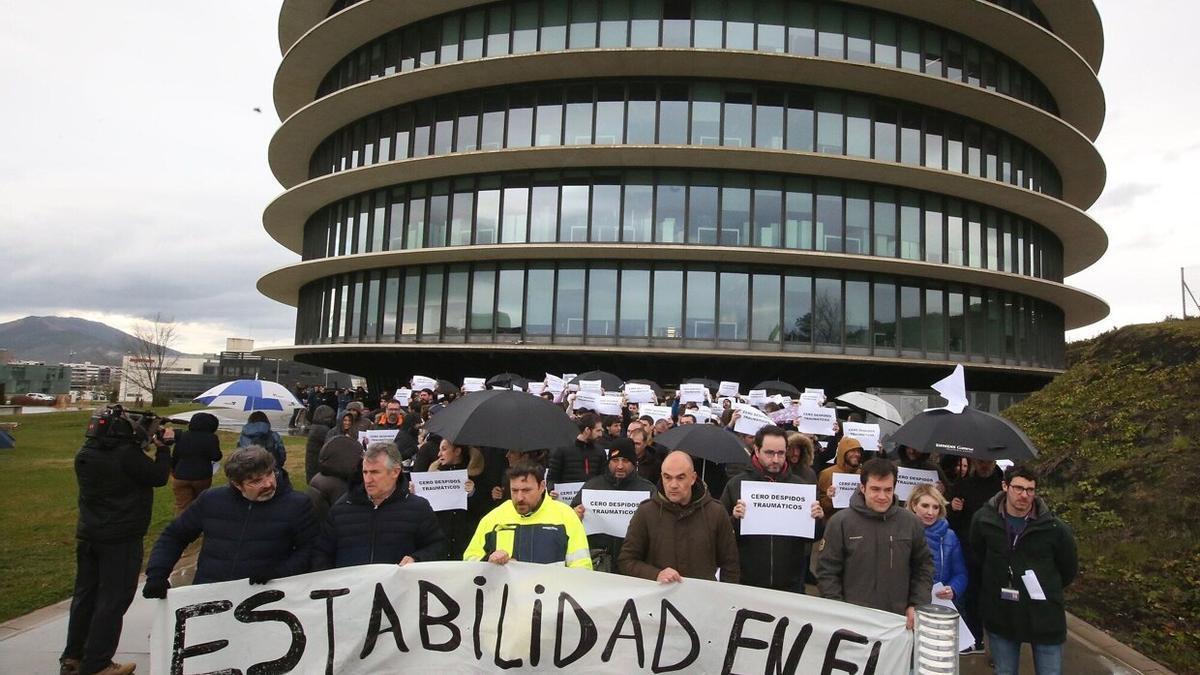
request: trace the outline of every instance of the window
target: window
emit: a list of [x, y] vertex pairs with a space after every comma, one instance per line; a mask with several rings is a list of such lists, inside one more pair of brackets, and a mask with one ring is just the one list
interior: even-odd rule
[[617, 294], [617, 270], [613, 268], [602, 268], [594, 267], [588, 271], [587, 336], [613, 336], [617, 335], [616, 316]]
[[444, 274], [439, 267], [430, 267], [425, 275], [423, 309], [420, 332], [422, 336], [438, 336], [441, 330], [443, 299], [443, 284]]
[[[499, 275], [499, 285], [497, 307], [495, 321], [497, 334], [520, 334], [523, 328], [522, 315], [522, 302], [524, 295], [524, 278], [525, 274], [524, 269], [502, 268]], [[544, 305], [546, 312], [549, 312], [549, 302]], [[533, 279], [533, 269], [530, 274]], [[547, 318], [546, 324], [550, 323]]]
[[815, 341], [819, 344], [842, 344], [843, 313], [841, 279], [818, 276], [815, 280], [815, 289], [813, 315], [813, 332]]
[[751, 340], [758, 342], [780, 342], [780, 314], [781, 310], [780, 283], [780, 276], [773, 274], [754, 274], [752, 280], [751, 317]]
[[620, 303], [620, 335], [628, 337], [647, 337], [649, 333], [649, 300], [651, 292], [650, 281], [650, 272], [645, 269], [633, 269], [625, 268], [621, 274]]
[[682, 302], [683, 274], [682, 270], [656, 269], [654, 273], [653, 304], [653, 318], [652, 322], [653, 338], [682, 338]]
[[546, 266], [536, 265], [529, 268], [526, 289], [526, 319], [525, 330], [527, 335], [536, 336], [547, 336], [551, 334], [554, 305], [554, 270]]
[[489, 334], [493, 331], [494, 317], [494, 301], [496, 290], [496, 269], [491, 266], [480, 266], [474, 270], [473, 281], [471, 288], [471, 303], [469, 327], [471, 333]]
[[621, 241], [647, 242], [651, 241], [653, 210], [653, 194], [654, 190], [652, 177], [649, 172], [635, 172], [628, 177], [624, 189], [624, 204], [621, 234]]
[[879, 278], [873, 284], [873, 318], [872, 343], [876, 354], [894, 354], [896, 345], [896, 284], [889, 279]]
[[716, 337], [715, 320], [716, 274], [711, 271], [691, 269], [687, 271], [685, 337], [689, 339], [711, 340]]
[[684, 241], [686, 187], [684, 174], [680, 172], [663, 172], [659, 174], [656, 192], [655, 216], [656, 220], [656, 241], [660, 243], [680, 243]]
[[795, 345], [811, 344], [813, 331], [812, 278], [804, 275], [788, 275], [784, 277], [783, 308], [783, 329], [785, 342]]
[[737, 341], [744, 342], [749, 338], [748, 316], [749, 278], [746, 273], [730, 272], [721, 272], [719, 280], [717, 338], [722, 341]]

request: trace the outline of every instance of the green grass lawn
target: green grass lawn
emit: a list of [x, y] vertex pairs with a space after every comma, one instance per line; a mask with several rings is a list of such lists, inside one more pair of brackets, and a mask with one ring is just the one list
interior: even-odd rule
[[[0, 471], [4, 487], [0, 491], [0, 623], [69, 597], [74, 583], [74, 556], [78, 493], [73, 468], [73, 458], [81, 444], [90, 412], [66, 412], [1, 417], [0, 421], [21, 423], [15, 435], [17, 448], [0, 451]], [[169, 486], [156, 489], [151, 524], [145, 543], [147, 556], [156, 536], [172, 517], [173, 495]], [[283, 436], [288, 452], [288, 467], [294, 486], [304, 490], [304, 438]], [[237, 433], [220, 432], [222, 450], [227, 456], [236, 444]], [[196, 406], [175, 406], [156, 411], [162, 415], [192, 410]], [[213, 484], [224, 484], [224, 476], [218, 473]]]

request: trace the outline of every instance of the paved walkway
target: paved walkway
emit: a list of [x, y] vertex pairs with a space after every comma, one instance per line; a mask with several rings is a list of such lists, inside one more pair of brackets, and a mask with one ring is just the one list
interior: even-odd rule
[[[69, 601], [63, 601], [0, 625], [0, 674], [57, 675], [58, 659], [65, 639]], [[1069, 633], [1063, 672], [1075, 675], [1171, 675], [1171, 671], [1117, 641], [1099, 629], [1068, 614]], [[141, 598], [140, 589], [126, 615], [116, 661], [137, 663], [137, 673], [150, 673], [148, 646], [153, 618], [154, 601]], [[992, 672], [985, 654], [961, 658], [961, 672], [965, 675], [984, 675]], [[195, 563], [195, 546], [186, 555], [170, 581], [176, 586], [190, 583]], [[1023, 650], [1022, 673], [1033, 673], [1032, 659], [1028, 647]]]

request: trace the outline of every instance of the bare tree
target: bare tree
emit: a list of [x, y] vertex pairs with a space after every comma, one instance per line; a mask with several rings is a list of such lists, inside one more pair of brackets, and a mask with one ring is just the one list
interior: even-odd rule
[[122, 376], [127, 380], [129, 387], [149, 392], [152, 405], [159, 392], [160, 375], [177, 362], [178, 356], [172, 347], [179, 340], [178, 325], [171, 317], [164, 318], [157, 312], [151, 321], [137, 323], [133, 329], [133, 338], [128, 341], [129, 367], [125, 369]]

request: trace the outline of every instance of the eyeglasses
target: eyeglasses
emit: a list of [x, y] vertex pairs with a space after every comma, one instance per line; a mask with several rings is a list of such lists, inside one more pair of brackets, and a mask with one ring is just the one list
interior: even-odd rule
[[1016, 494], [1021, 495], [1034, 495], [1036, 492], [1036, 487], [1028, 487], [1013, 485], [1009, 484], [1009, 489], [1015, 491]]
[[769, 458], [781, 458], [786, 457], [786, 451], [761, 451], [763, 455]]

